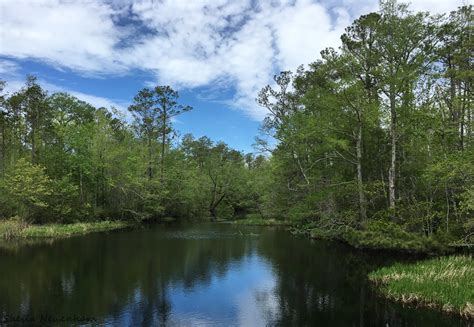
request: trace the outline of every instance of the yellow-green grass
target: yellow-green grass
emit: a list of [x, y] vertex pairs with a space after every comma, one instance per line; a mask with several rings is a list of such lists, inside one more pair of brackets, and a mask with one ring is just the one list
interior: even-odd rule
[[403, 303], [408, 303], [423, 306], [438, 308], [446, 312], [458, 314], [468, 319], [474, 319], [474, 264], [471, 256], [448, 256], [414, 263], [406, 264], [399, 263], [389, 267], [384, 267], [369, 274], [369, 279], [375, 283], [383, 295], [387, 297]]
[[68, 224], [51, 224], [39, 225], [27, 224], [19, 220], [13, 219], [15, 220], [8, 220], [0, 221], [0, 240], [8, 240], [30, 238], [56, 238], [67, 237], [95, 232], [119, 229], [130, 226], [129, 222], [115, 221], [85, 222]]

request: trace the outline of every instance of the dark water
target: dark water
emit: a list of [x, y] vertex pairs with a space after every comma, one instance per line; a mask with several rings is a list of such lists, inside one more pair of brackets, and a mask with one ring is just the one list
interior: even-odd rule
[[270, 325], [293, 326], [467, 326], [468, 322], [430, 310], [405, 308], [377, 297], [366, 280], [366, 272], [394, 260], [382, 255], [367, 255], [337, 243], [317, 242], [294, 236], [280, 229], [235, 226], [223, 224], [205, 224], [180, 227], [151, 226], [146, 228], [88, 235], [55, 242], [0, 251], [0, 320], [17, 320], [12, 325], [45, 325], [52, 322], [61, 325], [79, 324], [94, 325], [154, 326], [159, 325], [184, 326], [266, 326]]

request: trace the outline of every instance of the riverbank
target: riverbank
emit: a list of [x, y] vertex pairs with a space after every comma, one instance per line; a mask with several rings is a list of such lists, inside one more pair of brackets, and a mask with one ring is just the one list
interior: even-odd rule
[[264, 219], [260, 217], [256, 217], [252, 216], [247, 218], [233, 221], [231, 222], [238, 225], [259, 226], [292, 226], [294, 223], [290, 221], [283, 220], [269, 219]]
[[471, 256], [449, 256], [408, 264], [399, 263], [389, 267], [384, 267], [369, 274], [369, 278], [377, 287], [380, 292], [386, 297], [403, 303], [422, 306], [438, 308], [445, 312], [457, 314], [469, 319], [474, 319], [474, 263]]
[[28, 224], [20, 220], [14, 219], [9, 220], [0, 221], [0, 239], [5, 241], [23, 239], [46, 238], [63, 238], [95, 232], [107, 231], [130, 227], [131, 223], [120, 221], [110, 221], [86, 222], [67, 224], [52, 224], [38, 225]]
[[[360, 229], [356, 229], [352, 227], [343, 225], [323, 228], [312, 224], [291, 226], [291, 232], [294, 234], [302, 234], [314, 239], [337, 241], [345, 243], [353, 247], [364, 250], [377, 250], [416, 254], [433, 254], [438, 255], [454, 253], [460, 249], [445, 239], [439, 236], [431, 237], [415, 233], [409, 233], [396, 224], [388, 222], [381, 222], [375, 221], [365, 225]], [[467, 246], [465, 249], [470, 250]]]

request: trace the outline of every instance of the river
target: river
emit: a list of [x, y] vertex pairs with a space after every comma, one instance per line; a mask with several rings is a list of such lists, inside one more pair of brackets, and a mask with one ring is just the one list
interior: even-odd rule
[[394, 261], [394, 257], [378, 253], [364, 253], [339, 243], [310, 240], [293, 235], [281, 228], [239, 226], [228, 224], [194, 224], [169, 226], [153, 225], [140, 228], [93, 234], [55, 241], [0, 250], [0, 320], [22, 325], [54, 323], [60, 325], [189, 326], [442, 326], [468, 326], [466, 321], [428, 309], [407, 308], [379, 297], [366, 279], [367, 272]]

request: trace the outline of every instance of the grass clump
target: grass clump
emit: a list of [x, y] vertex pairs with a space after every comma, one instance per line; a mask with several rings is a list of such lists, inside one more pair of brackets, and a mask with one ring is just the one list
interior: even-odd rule
[[28, 224], [18, 217], [14, 217], [8, 220], [0, 221], [0, 240], [11, 240], [19, 238], [21, 238], [23, 234], [25, 229], [28, 228]]
[[7, 240], [30, 238], [54, 238], [67, 237], [95, 232], [111, 230], [123, 228], [130, 226], [130, 223], [121, 221], [111, 221], [89, 222], [85, 222], [69, 224], [52, 224], [38, 225], [28, 224], [19, 219], [9, 219], [11, 220], [0, 221], [0, 239]]
[[389, 267], [384, 267], [369, 274], [369, 279], [376, 284], [383, 295], [400, 302], [438, 308], [446, 312], [458, 314], [468, 319], [474, 319], [474, 264], [471, 256], [449, 256], [408, 264], [399, 263]]

